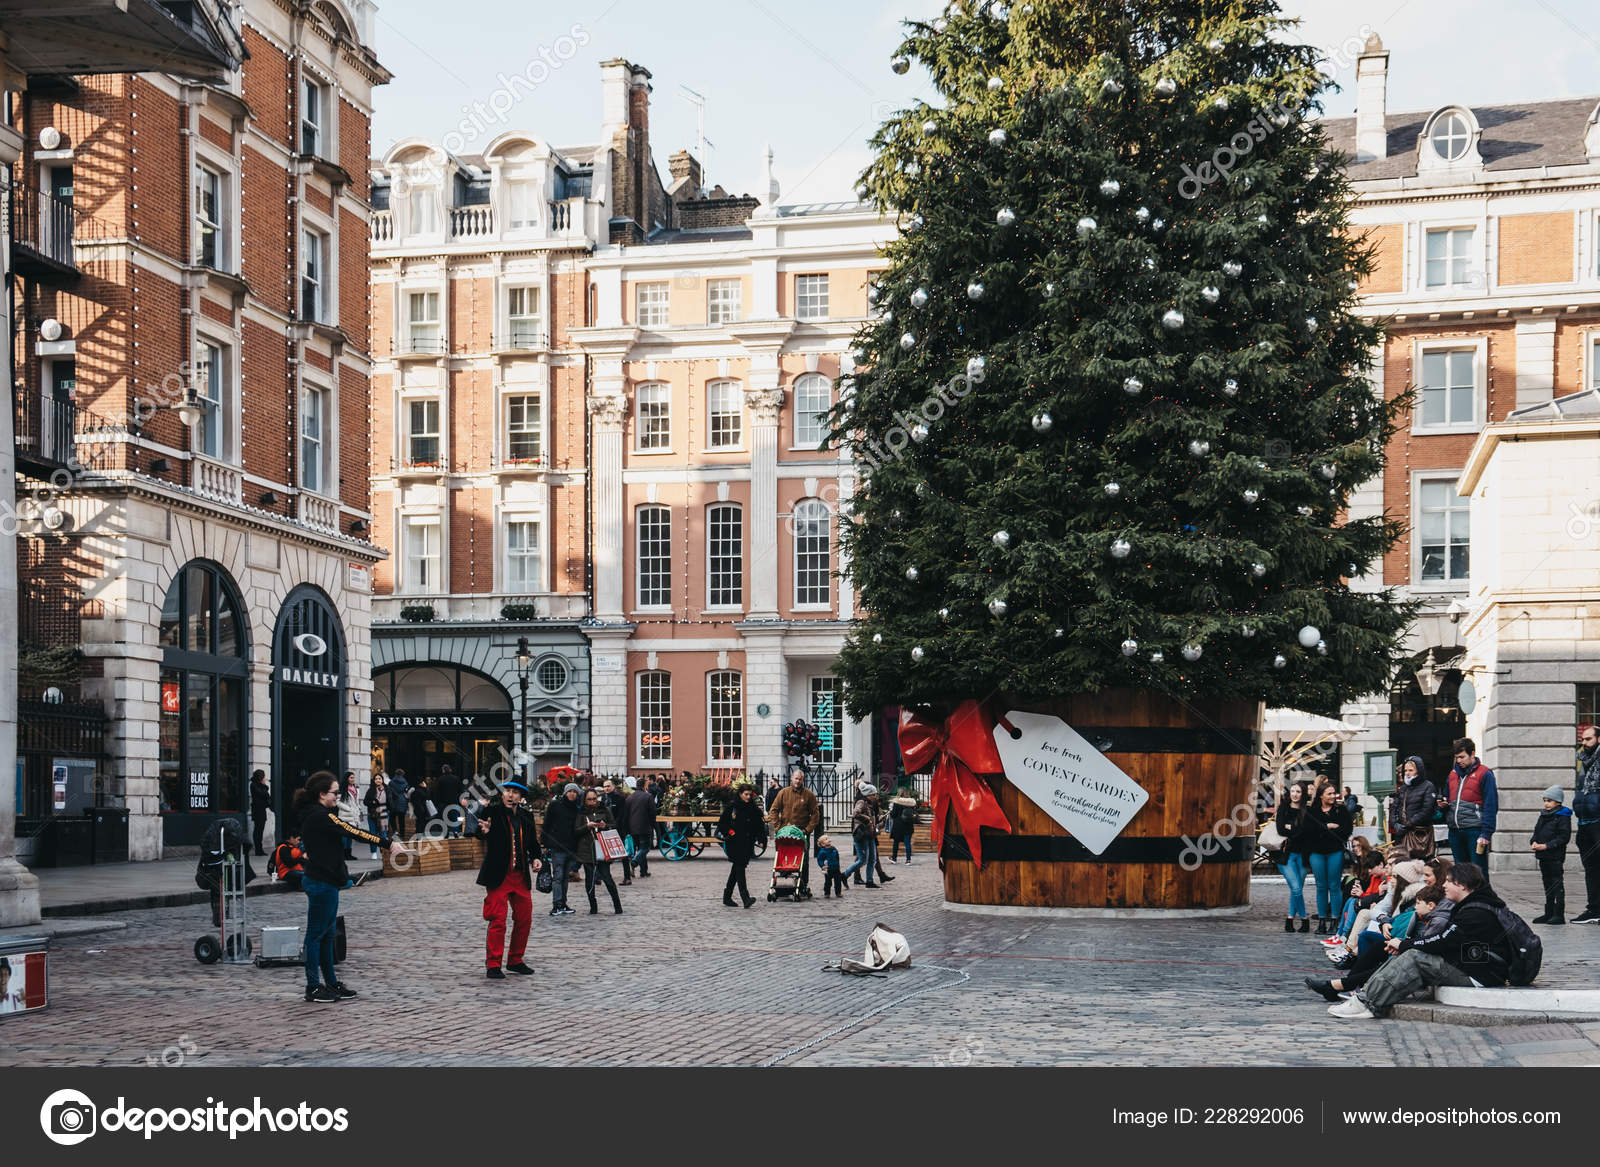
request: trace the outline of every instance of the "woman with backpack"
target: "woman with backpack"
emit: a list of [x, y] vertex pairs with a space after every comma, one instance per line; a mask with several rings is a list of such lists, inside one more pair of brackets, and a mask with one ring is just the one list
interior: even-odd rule
[[912, 856], [912, 840], [914, 832], [917, 802], [909, 786], [901, 785], [890, 804], [890, 828], [889, 833], [892, 843], [891, 862], [898, 862], [898, 853], [903, 843], [905, 851], [905, 862], [909, 866]]

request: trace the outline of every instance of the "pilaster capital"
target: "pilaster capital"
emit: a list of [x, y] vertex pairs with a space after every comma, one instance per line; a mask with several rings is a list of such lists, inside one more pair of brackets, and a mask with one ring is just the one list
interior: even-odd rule
[[618, 392], [587, 395], [586, 405], [597, 426], [622, 428], [629, 409], [626, 394]]
[[748, 388], [745, 393], [745, 405], [750, 414], [752, 425], [764, 425], [773, 426], [777, 425], [784, 398], [784, 391], [780, 388], [772, 387]]

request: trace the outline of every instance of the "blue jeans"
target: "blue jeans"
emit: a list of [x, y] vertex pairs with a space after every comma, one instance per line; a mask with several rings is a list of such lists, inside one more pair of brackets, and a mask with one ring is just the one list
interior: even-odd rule
[[339, 888], [327, 883], [307, 877], [302, 880], [302, 888], [307, 897], [308, 909], [304, 955], [307, 988], [319, 987], [319, 969], [325, 986], [330, 988], [338, 983], [334, 962], [335, 929], [338, 912]]
[[1481, 828], [1461, 829], [1451, 827], [1448, 832], [1448, 839], [1453, 859], [1457, 863], [1473, 863], [1486, 871], [1486, 856], [1479, 856], [1476, 849], [1477, 843], [1482, 834]]
[[1331, 918], [1338, 914], [1340, 878], [1342, 871], [1342, 852], [1312, 853], [1307, 857], [1316, 886], [1317, 913], [1319, 917]]
[[847, 881], [858, 870], [865, 868], [866, 874], [866, 882], [872, 883], [875, 879], [878, 857], [878, 845], [876, 835], [870, 841], [855, 843], [856, 860], [849, 869], [843, 872], [841, 878]]
[[1358, 900], [1354, 895], [1344, 902], [1337, 930], [1338, 935], [1348, 937], [1350, 930], [1354, 924], [1355, 918], [1360, 909]]
[[[370, 832], [381, 837], [384, 835], [382, 823], [378, 815], [369, 812], [368, 817], [369, 828]], [[377, 858], [379, 849], [375, 846], [369, 846], [370, 857]]]
[[563, 908], [567, 906], [568, 875], [577, 873], [581, 866], [573, 853], [551, 848], [545, 855], [545, 860], [550, 869], [553, 881], [552, 890], [552, 910]]
[[1289, 888], [1289, 906], [1288, 915], [1295, 917], [1305, 917], [1307, 913], [1303, 890], [1303, 886], [1306, 876], [1305, 856], [1296, 853], [1292, 853], [1287, 856], [1286, 862], [1277, 865], [1278, 871], [1284, 878]]
[[912, 837], [908, 835], [903, 839], [896, 839], [892, 840], [892, 861], [897, 860], [902, 843], [903, 843], [907, 862], [912, 858]]

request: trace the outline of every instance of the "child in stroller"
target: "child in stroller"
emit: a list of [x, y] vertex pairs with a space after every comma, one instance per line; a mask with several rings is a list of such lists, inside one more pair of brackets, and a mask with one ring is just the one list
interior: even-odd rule
[[775, 834], [776, 850], [771, 888], [767, 897], [770, 903], [781, 897], [797, 897], [808, 838], [804, 830], [791, 824], [779, 828]]

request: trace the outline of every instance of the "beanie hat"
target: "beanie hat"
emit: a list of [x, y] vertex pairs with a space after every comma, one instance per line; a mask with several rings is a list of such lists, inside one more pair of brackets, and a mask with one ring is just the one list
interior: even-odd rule
[[581, 793], [581, 789], [578, 784], [569, 782], [564, 786], [563, 793]]
[[1543, 797], [1559, 804], [1564, 804], [1564, 791], [1562, 787], [1558, 785], [1553, 785], [1544, 791]]
[[858, 789], [863, 796], [869, 797], [877, 794], [877, 789], [873, 784], [863, 782], [859, 784]]

